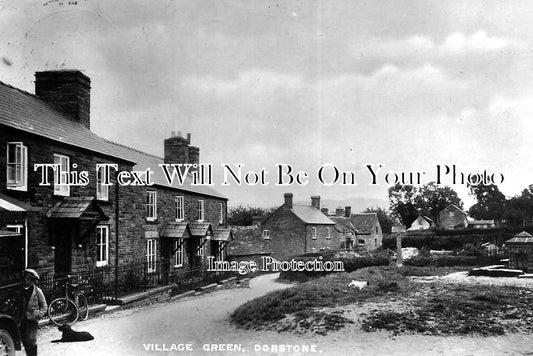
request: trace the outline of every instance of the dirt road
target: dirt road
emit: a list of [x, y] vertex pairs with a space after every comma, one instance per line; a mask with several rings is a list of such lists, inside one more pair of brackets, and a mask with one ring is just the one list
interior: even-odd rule
[[365, 333], [356, 325], [326, 336], [282, 334], [272, 331], [257, 332], [237, 329], [229, 323], [228, 316], [234, 309], [246, 301], [273, 290], [288, 287], [275, 281], [276, 275], [265, 275], [253, 279], [249, 288], [224, 290], [184, 300], [122, 311], [75, 324], [74, 329], [88, 331], [96, 338], [92, 341], [77, 343], [51, 343], [52, 340], [60, 338], [60, 333], [54, 328], [43, 329], [39, 336], [39, 354], [44, 355], [66, 355], [70, 356], [101, 355], [296, 355], [492, 355], [533, 355], [533, 339], [532, 335], [513, 335], [501, 337], [437, 337], [414, 335], [393, 336], [386, 332]]

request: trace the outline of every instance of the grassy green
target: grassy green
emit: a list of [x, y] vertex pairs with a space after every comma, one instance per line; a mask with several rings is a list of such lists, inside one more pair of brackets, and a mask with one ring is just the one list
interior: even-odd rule
[[[533, 332], [533, 290], [515, 287], [440, 283], [441, 282], [419, 283], [410, 281], [409, 276], [440, 275], [458, 270], [453, 268], [419, 267], [401, 267], [388, 266], [364, 268], [350, 273], [338, 273], [311, 280], [286, 289], [273, 292], [241, 305], [231, 316], [231, 321], [240, 327], [256, 329], [272, 329], [281, 320], [288, 317], [292, 324], [285, 323], [281, 331], [312, 330], [320, 334], [339, 329], [354, 322], [343, 316], [343, 306], [354, 303], [370, 301], [384, 303], [385, 307], [369, 311], [362, 319], [362, 327], [366, 332], [380, 329], [389, 330], [395, 333], [410, 332], [438, 335], [463, 335], [467, 334], [488, 335], [498, 335], [508, 332]], [[368, 288], [360, 290], [347, 286], [353, 280], [365, 280], [369, 282]], [[395, 302], [387, 304], [391, 299]]]

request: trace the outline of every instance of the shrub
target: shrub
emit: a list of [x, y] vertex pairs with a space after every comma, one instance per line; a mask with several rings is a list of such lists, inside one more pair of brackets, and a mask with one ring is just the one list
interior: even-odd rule
[[497, 264], [499, 263], [500, 257], [496, 256], [456, 256], [452, 255], [436, 256], [427, 256], [419, 255], [403, 262], [406, 266], [423, 267], [433, 266], [434, 267], [470, 266], [477, 266]]

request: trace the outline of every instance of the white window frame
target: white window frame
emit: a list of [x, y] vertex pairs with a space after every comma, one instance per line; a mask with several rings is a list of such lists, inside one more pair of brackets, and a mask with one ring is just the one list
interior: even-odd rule
[[184, 254], [184, 242], [179, 239], [177, 241], [176, 239], [174, 246], [175, 250], [174, 267], [181, 267], [183, 266]]
[[[8, 142], [6, 148], [6, 188], [13, 190], [27, 191], [28, 160], [27, 147], [21, 142]], [[10, 152], [10, 146], [14, 147], [15, 157], [11, 157]], [[14, 175], [10, 171], [15, 173]]]
[[326, 230], [326, 239], [330, 239], [331, 237], [331, 232], [329, 227], [327, 227]]
[[317, 229], [314, 227], [312, 227], [311, 230], [311, 238], [315, 240], [317, 239]]
[[97, 239], [97, 254], [96, 267], [102, 267], [108, 265], [109, 257], [109, 226], [105, 225], [99, 225], [96, 227]]
[[70, 187], [65, 180], [66, 180], [67, 176], [60, 174], [65, 172], [68, 174], [70, 171], [70, 157], [65, 155], [61, 154], [54, 153], [54, 164], [60, 164], [59, 169], [60, 182], [55, 181], [56, 176], [56, 172], [54, 172], [54, 195], [63, 196], [70, 196]]
[[151, 190], [147, 190], [146, 193], [146, 220], [149, 221], [153, 221], [157, 219], [157, 191]]
[[150, 273], [156, 272], [157, 260], [156, 258], [157, 254], [157, 239], [147, 239], [146, 250], [147, 272]]
[[205, 217], [205, 201], [200, 199], [199, 201], [198, 199], [198, 219], [199, 221], [203, 221]]
[[9, 224], [5, 226], [7, 231], [15, 232], [21, 234], [24, 227], [23, 225], [17, 224]]
[[105, 167], [102, 166], [97, 170], [96, 175], [96, 199], [99, 200], [104, 201], [108, 201], [109, 197], [109, 186], [104, 184], [103, 176], [104, 176]]
[[205, 237], [201, 237], [199, 247], [196, 253], [197, 256], [201, 256], [202, 258], [202, 260], [205, 256], [206, 239]]
[[224, 207], [223, 203], [219, 203], [220, 211], [219, 220], [219, 224], [224, 224]]
[[262, 231], [262, 236], [265, 240], [269, 240], [270, 238], [270, 230], [265, 229], [265, 230]]
[[177, 221], [183, 221], [184, 219], [184, 196], [175, 196], [176, 218], [175, 216], [175, 220]]

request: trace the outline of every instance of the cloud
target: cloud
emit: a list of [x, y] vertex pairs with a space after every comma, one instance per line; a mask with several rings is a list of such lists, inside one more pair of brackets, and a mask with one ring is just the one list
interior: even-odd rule
[[518, 48], [523, 46], [522, 42], [517, 40], [501, 37], [488, 36], [485, 30], [479, 30], [469, 35], [459, 32], [455, 32], [448, 35], [439, 43], [429, 36], [420, 34], [397, 39], [393, 38], [368, 38], [365, 40], [360, 40], [351, 46], [351, 50], [354, 56], [358, 58], [363, 57], [380, 58], [384, 60], [412, 58], [416, 57], [417, 59], [422, 61], [431, 59], [435, 60], [450, 57], [491, 53], [502, 51], [511, 48]]
[[504, 38], [492, 37], [488, 36], [485, 31], [481, 30], [471, 35], [467, 36], [462, 33], [454, 33], [448, 36], [438, 48], [443, 54], [458, 54], [475, 51], [476, 52], [484, 52], [499, 51], [512, 45], [513, 41]]

